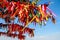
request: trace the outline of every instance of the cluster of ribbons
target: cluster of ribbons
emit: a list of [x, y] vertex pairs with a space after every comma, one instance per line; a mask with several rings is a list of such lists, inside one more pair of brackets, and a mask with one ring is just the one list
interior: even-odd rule
[[[24, 31], [27, 26], [31, 23], [33, 22], [34, 23], [39, 23], [41, 25], [46, 25], [47, 22], [50, 18], [55, 25], [56, 19], [55, 21], [55, 17], [56, 15], [51, 11], [52, 10], [48, 8], [48, 7], [50, 3], [50, 2], [38, 5], [37, 4], [38, 0], [32, 0], [34, 1], [26, 0], [0, 0], [0, 18], [4, 19], [6, 23], [12, 23], [10, 22], [15, 20], [15, 18], [18, 18], [18, 22], [23, 24], [24, 26], [25, 27], [21, 30]], [[17, 25], [16, 27], [18, 27]], [[14, 28], [13, 27], [13, 29], [14, 29]]]
[[28, 33], [30, 37], [33, 37], [34, 35], [34, 29], [26, 27], [24, 30], [25, 31], [21, 31], [24, 27], [24, 26], [17, 24], [4, 24], [0, 23], [0, 29], [4, 28], [4, 31], [6, 27], [7, 28], [7, 32], [0, 32], [0, 35], [5, 35], [9, 37], [14, 37], [12, 38], [18, 37], [19, 40], [25, 40], [25, 35], [24, 34]]
[[2, 0], [4, 1], [0, 2], [0, 18], [4, 18], [6, 22], [9, 22], [7, 23], [12, 22], [10, 21], [15, 19], [15, 17], [18, 17], [18, 21], [24, 23], [24, 25], [27, 25], [32, 22], [36, 22], [42, 25], [43, 23], [45, 25], [49, 18], [51, 18], [53, 23], [55, 23], [55, 19], [54, 16], [55, 16], [51, 10], [51, 9], [48, 8], [48, 7], [50, 3], [50, 2], [42, 4], [37, 6], [35, 2], [34, 4], [34, 0], [33, 2], [28, 1], [28, 2], [21, 1], [23, 2], [19, 1], [10, 1]]

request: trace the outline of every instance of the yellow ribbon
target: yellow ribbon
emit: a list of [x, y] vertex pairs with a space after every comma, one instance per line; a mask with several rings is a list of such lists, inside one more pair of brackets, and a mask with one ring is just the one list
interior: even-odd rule
[[36, 17], [35, 15], [30, 22], [26, 24], [26, 25], [22, 30], [22, 31], [33, 21]]

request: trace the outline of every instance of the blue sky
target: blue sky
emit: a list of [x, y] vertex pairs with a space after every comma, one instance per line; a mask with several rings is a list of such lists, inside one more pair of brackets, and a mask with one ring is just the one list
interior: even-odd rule
[[[49, 5], [49, 8], [57, 15], [55, 18], [56, 18], [56, 24], [53, 24], [50, 19], [50, 20], [47, 22], [46, 26], [41, 26], [37, 24], [35, 27], [33, 24], [30, 24], [29, 27], [31, 27], [31, 28], [35, 28], [34, 34], [35, 33], [35, 36], [31, 38], [29, 37], [27, 35], [26, 40], [60, 40], [59, 36], [60, 37], [60, 0], [42, 0], [38, 4], [41, 4], [49, 1], [51, 1], [52, 3], [51, 5]], [[17, 38], [11, 38], [6, 36], [0, 36], [0, 40], [6, 40], [6, 38], [7, 38], [7, 40], [19, 40]], [[2, 22], [2, 23], [5, 22], [1, 19], [0, 22]], [[5, 38], [4, 38], [5, 37]], [[4, 39], [3, 38], [4, 38]]]

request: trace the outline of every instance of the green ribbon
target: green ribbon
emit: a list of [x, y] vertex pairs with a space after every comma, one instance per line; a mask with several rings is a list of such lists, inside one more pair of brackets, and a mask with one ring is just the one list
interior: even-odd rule
[[36, 15], [39, 19], [40, 15], [39, 11], [37, 11]]
[[32, 15], [32, 13], [29, 14], [30, 18], [34, 17]]

